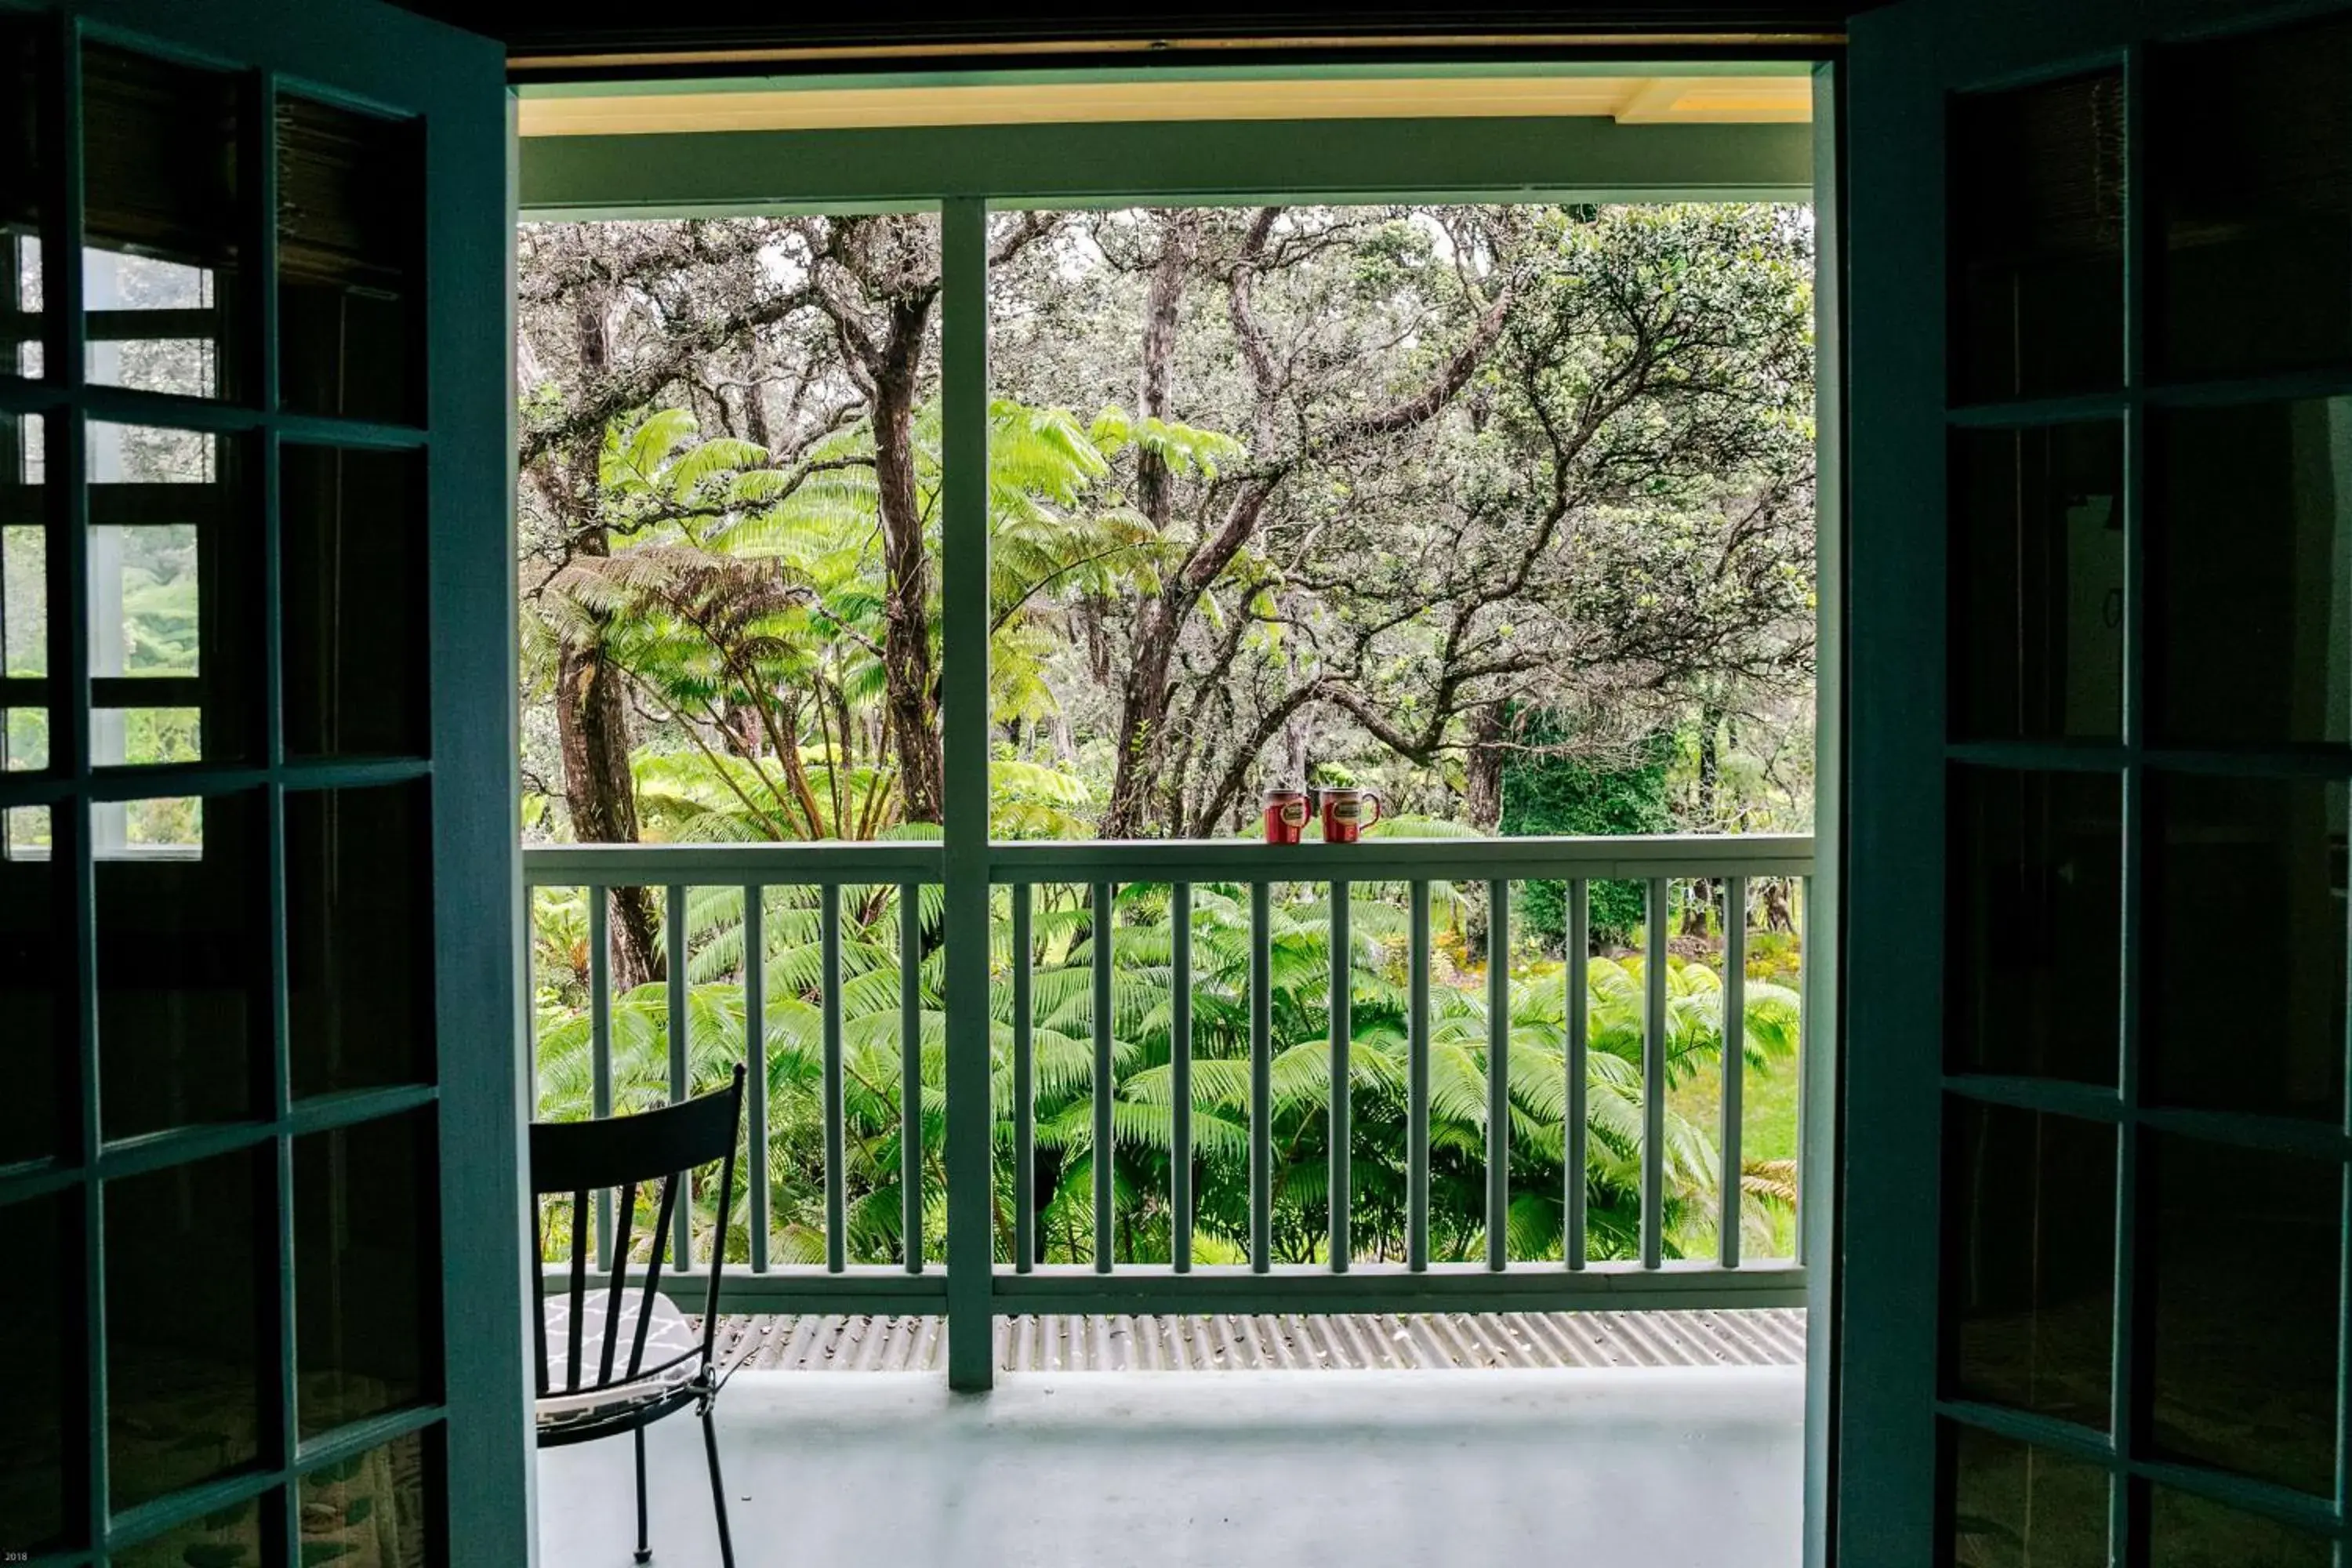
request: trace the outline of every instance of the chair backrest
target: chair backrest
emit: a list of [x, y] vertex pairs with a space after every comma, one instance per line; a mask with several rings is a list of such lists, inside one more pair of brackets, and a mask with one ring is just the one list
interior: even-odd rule
[[[738, 1064], [728, 1087], [681, 1103], [637, 1114], [577, 1122], [533, 1122], [530, 1131], [535, 1250], [545, 1260], [544, 1211], [536, 1198], [557, 1194], [572, 1199], [566, 1352], [560, 1384], [551, 1364], [546, 1301], [534, 1312], [538, 1394], [593, 1392], [655, 1374], [693, 1356], [710, 1363], [726, 1235], [730, 1222], [746, 1068]], [[646, 1364], [647, 1334], [680, 1195], [688, 1190], [692, 1171], [715, 1163], [721, 1166], [715, 1239], [701, 1334], [693, 1351]], [[583, 1370], [583, 1326], [590, 1316], [591, 1195], [617, 1188], [609, 1281], [604, 1288], [603, 1326], [591, 1377]], [[658, 1215], [649, 1242], [647, 1262], [633, 1300], [628, 1281], [631, 1237], [639, 1190], [659, 1184]], [[625, 1355], [619, 1355], [624, 1323], [633, 1325]], [[670, 1267], [683, 1269], [688, 1259], [670, 1258]]]

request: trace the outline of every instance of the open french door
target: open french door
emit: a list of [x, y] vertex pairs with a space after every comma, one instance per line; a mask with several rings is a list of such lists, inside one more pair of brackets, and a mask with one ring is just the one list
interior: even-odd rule
[[2340, 5], [2272, 6], [2248, 0], [1910, 0], [1854, 19], [1847, 98], [1851, 502], [1847, 1037], [1834, 1532], [1837, 1562], [1855, 1567], [2338, 1564], [2347, 1537], [2347, 784], [2352, 763], [2352, 15]]
[[11, 1365], [0, 1449], [0, 1553], [68, 1563], [527, 1563], [531, 1558], [517, 934], [507, 97], [499, 47], [368, 0], [0, 0], [0, 1232], [11, 1239], [0, 1304]]

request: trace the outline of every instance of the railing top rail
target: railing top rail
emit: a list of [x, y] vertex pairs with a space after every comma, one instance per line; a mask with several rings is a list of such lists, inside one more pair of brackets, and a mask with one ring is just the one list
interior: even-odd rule
[[991, 847], [992, 879], [1000, 882], [1079, 880], [1101, 878], [1125, 881], [1374, 881], [1804, 876], [1813, 871], [1814, 842], [1810, 835], [1538, 837], [1486, 839], [1373, 837], [1351, 844], [1312, 843], [1275, 847], [1254, 840], [1058, 841], [1000, 843]]
[[[991, 844], [988, 859], [993, 882], [1120, 881], [1377, 881], [1806, 876], [1814, 870], [1814, 840], [1810, 835], [1659, 835], [1612, 837], [1536, 837], [1486, 839], [1374, 837], [1352, 844], [1310, 843], [1274, 847], [1254, 839], [1119, 841], [1010, 841]], [[943, 874], [942, 847], [933, 842], [809, 842], [805, 843], [600, 845], [526, 847], [522, 853], [525, 882], [532, 886], [736, 885], [937, 882]]]
[[524, 880], [528, 886], [739, 886], [781, 884], [878, 884], [940, 881], [943, 873], [942, 847], [937, 842], [817, 841], [780, 843], [604, 844], [527, 847], [521, 852]]

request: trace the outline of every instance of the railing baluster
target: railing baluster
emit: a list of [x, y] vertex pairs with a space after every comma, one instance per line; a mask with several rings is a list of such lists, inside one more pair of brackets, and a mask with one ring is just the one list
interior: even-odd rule
[[1251, 996], [1250, 1032], [1251, 1088], [1249, 1107], [1251, 1265], [1255, 1272], [1266, 1273], [1271, 1268], [1272, 1153], [1271, 1142], [1271, 887], [1264, 881], [1251, 883]]
[[1643, 1036], [1643, 1121], [1641, 1186], [1641, 1246], [1643, 1268], [1655, 1269], [1663, 1265], [1665, 1080], [1667, 1008], [1669, 881], [1660, 877], [1648, 881], [1646, 934], [1643, 971], [1645, 996]]
[[901, 1124], [902, 1248], [907, 1272], [920, 1274], [924, 1267], [924, 1142], [922, 1109], [920, 973], [921, 930], [918, 885], [907, 882], [899, 887], [901, 1050]]
[[[665, 921], [667, 977], [667, 1029], [669, 1103], [679, 1104], [690, 1097], [689, 998], [688, 968], [687, 889], [675, 883], [666, 888]], [[671, 1247], [673, 1267], [683, 1269], [691, 1265], [692, 1172], [686, 1172], [686, 1200], [674, 1209]]]
[[843, 977], [840, 888], [827, 883], [821, 889], [822, 1043], [823, 1104], [824, 1154], [826, 1267], [831, 1273], [842, 1273], [846, 1268], [845, 1205], [845, 1112], [844, 1090], [842, 984]]
[[1496, 879], [1488, 883], [1487, 1001], [1487, 1123], [1486, 1131], [1486, 1262], [1490, 1270], [1502, 1270], [1508, 1266], [1510, 1002], [1508, 901], [1509, 883]]
[[1408, 1216], [1407, 1258], [1409, 1269], [1424, 1272], [1427, 1268], [1430, 1193], [1429, 1146], [1430, 1089], [1430, 980], [1431, 894], [1429, 883], [1418, 879], [1410, 885], [1408, 1037]]
[[1112, 937], [1113, 884], [1097, 881], [1092, 892], [1093, 926], [1090, 945], [1092, 990], [1092, 1162], [1094, 1224], [1094, 1269], [1099, 1273], [1110, 1272], [1113, 1261], [1115, 1140], [1112, 1120], [1113, 1058]]
[[1034, 1127], [1032, 886], [1024, 882], [1012, 887], [1012, 973], [1014, 1062], [1013, 1087], [1015, 1125], [1014, 1172], [1015, 1268], [1020, 1273], [1033, 1272], [1035, 1258]]
[[[592, 1065], [592, 1116], [597, 1120], [609, 1119], [613, 1113], [609, 910], [610, 889], [593, 885], [586, 889], [589, 912], [591, 1059]], [[614, 1263], [614, 1219], [611, 1191], [599, 1189], [596, 1201], [596, 1232], [599, 1268], [609, 1272]]]
[[1331, 884], [1328, 942], [1330, 975], [1328, 1005], [1329, 1064], [1328, 1205], [1329, 1268], [1335, 1274], [1348, 1271], [1351, 1252], [1351, 1111], [1352, 980], [1351, 884], [1336, 880]]
[[1181, 1274], [1191, 1269], [1193, 1202], [1192, 1173], [1192, 887], [1181, 881], [1171, 889], [1171, 1067], [1172, 1110], [1172, 1155], [1171, 1159], [1172, 1267]]
[[1723, 879], [1726, 914], [1721, 1030], [1723, 1055], [1720, 1200], [1718, 1261], [1725, 1269], [1740, 1266], [1742, 1190], [1742, 1158], [1747, 879], [1735, 876]]
[[755, 885], [743, 888], [743, 948], [748, 1120], [747, 1177], [751, 1267], [754, 1272], [766, 1272], [770, 1267], [770, 1189], [768, 1076], [765, 1042], [764, 941], [764, 888]]
[[1563, 1253], [1567, 1268], [1576, 1271], [1585, 1268], [1588, 1184], [1590, 886], [1585, 879], [1572, 879], [1567, 886], [1564, 1064], [1566, 1077], [1563, 1216]]

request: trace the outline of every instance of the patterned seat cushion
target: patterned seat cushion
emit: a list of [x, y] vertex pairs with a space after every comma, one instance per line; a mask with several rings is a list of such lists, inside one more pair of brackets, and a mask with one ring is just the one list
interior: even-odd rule
[[[536, 1400], [536, 1419], [541, 1427], [583, 1423], [620, 1414], [630, 1407], [670, 1395], [692, 1382], [700, 1369], [698, 1335], [689, 1321], [666, 1295], [654, 1296], [640, 1366], [646, 1370], [641, 1377], [604, 1388], [564, 1392], [569, 1380], [572, 1300], [567, 1292], [542, 1299], [551, 1394]], [[600, 1371], [610, 1302], [609, 1292], [590, 1290], [583, 1300], [581, 1326], [582, 1384], [594, 1382]], [[614, 1378], [625, 1378], [645, 1299], [641, 1289], [631, 1289], [623, 1299], [613, 1358]]]

